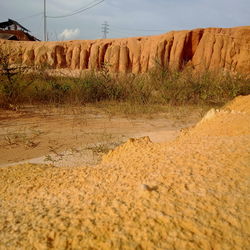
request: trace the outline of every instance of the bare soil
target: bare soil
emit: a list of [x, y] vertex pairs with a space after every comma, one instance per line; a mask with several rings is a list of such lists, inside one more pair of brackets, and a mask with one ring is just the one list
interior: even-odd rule
[[112, 115], [103, 107], [60, 107], [60, 108], [44, 106], [28, 106], [15, 110], [0, 110], [0, 166], [7, 166], [25, 162], [53, 164], [59, 166], [65, 166], [92, 165], [98, 163], [104, 153], [126, 141], [128, 138], [135, 137], [149, 136], [152, 141], [156, 142], [172, 140], [177, 136], [182, 128], [195, 124], [201, 117], [201, 108], [195, 108], [191, 109], [188, 107], [181, 110], [174, 109], [164, 113], [156, 113], [148, 115], [143, 114], [131, 115]]
[[[88, 111], [87, 123], [76, 126], [78, 119], [74, 120], [72, 114], [67, 117], [53, 114], [50, 121], [49, 117], [35, 117], [37, 128], [47, 132], [43, 136], [40, 147], [51, 137], [59, 141], [59, 145], [81, 145], [85, 135], [79, 132], [78, 144], [73, 144], [76, 130], [103, 132], [103, 128], [117, 136], [124, 136], [150, 134], [152, 139], [161, 140], [168, 139], [164, 142], [152, 142], [149, 137], [132, 139], [103, 155], [101, 163], [94, 166], [62, 167], [42, 164], [38, 165], [26, 164], [0, 168], [0, 249], [189, 249], [241, 249], [248, 250], [250, 245], [250, 201], [249, 197], [250, 187], [249, 183], [250, 169], [250, 96], [238, 98], [221, 110], [212, 110], [199, 122], [191, 128], [182, 130], [178, 137], [174, 139], [183, 124], [188, 124], [198, 118], [197, 114], [191, 112], [184, 118], [185, 122], [176, 120], [176, 114], [162, 114], [150, 119], [145, 117], [133, 119], [118, 117], [107, 117], [102, 113]], [[17, 117], [12, 120], [13, 127], [20, 120], [20, 125], [24, 118]], [[171, 135], [166, 131], [177, 131]], [[9, 124], [10, 120], [1, 120]], [[162, 137], [155, 137], [156, 133]], [[99, 142], [99, 138], [93, 138]], [[30, 121], [30, 117], [25, 121]]]

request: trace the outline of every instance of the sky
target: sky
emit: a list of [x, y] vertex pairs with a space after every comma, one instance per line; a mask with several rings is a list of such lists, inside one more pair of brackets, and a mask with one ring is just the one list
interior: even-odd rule
[[[196, 28], [217, 27], [230, 27], [250, 25], [250, 0], [46, 0], [47, 10], [47, 31], [49, 40], [91, 39], [98, 39], [103, 37], [102, 29], [104, 22], [108, 23], [109, 32], [107, 38], [115, 38], [137, 36], [155, 35], [160, 34], [174, 30], [183, 30]], [[0, 0], [0, 22], [7, 21], [8, 18], [14, 19], [32, 32], [30, 33], [43, 41], [43, 20], [44, 0]], [[73, 16], [66, 16], [82, 9], [86, 10]], [[94, 5], [93, 8], [86, 9]]]

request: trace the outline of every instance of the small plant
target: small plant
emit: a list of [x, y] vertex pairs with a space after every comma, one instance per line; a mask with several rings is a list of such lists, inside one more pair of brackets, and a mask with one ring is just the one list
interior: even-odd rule
[[33, 148], [37, 147], [40, 143], [41, 142], [35, 142], [29, 139], [28, 139], [25, 144], [25, 147], [28, 148]]
[[55, 147], [49, 146], [49, 150], [51, 154], [52, 153], [58, 157], [62, 158], [64, 155], [65, 154], [59, 153], [58, 154], [58, 149], [60, 149], [60, 147]]
[[102, 143], [101, 143], [88, 147], [86, 147], [87, 150], [91, 150], [94, 154], [98, 155], [102, 155], [106, 153], [110, 150], [108, 144]]
[[7, 135], [3, 137], [5, 138], [4, 139], [7, 145], [11, 146], [16, 144], [16, 142], [13, 137], [12, 139], [11, 137]]
[[3, 146], [12, 146], [10, 147], [21, 145], [25, 146], [27, 148], [34, 148], [36, 147], [41, 143], [38, 141], [37, 140], [42, 133], [43, 135], [43, 132], [39, 130], [34, 130], [34, 129], [30, 131], [32, 132], [28, 132], [25, 130], [23, 131], [21, 130], [15, 133], [11, 133], [9, 132], [4, 136], [4, 140], [5, 142]]
[[50, 162], [55, 163], [55, 160], [50, 156], [52, 155], [46, 155], [44, 161], [46, 162]]
[[11, 64], [10, 61], [10, 55], [0, 50], [0, 91], [3, 97], [4, 101], [2, 104], [3, 105], [8, 108], [14, 107], [18, 101], [20, 101], [22, 94], [22, 92], [33, 82], [33, 78], [30, 82], [30, 79], [25, 81], [23, 81], [24, 74], [28, 72], [29, 67], [21, 65], [20, 63], [16, 62], [15, 64]]

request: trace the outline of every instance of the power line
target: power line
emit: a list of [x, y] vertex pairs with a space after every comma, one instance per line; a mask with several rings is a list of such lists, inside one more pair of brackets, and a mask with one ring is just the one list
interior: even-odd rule
[[102, 25], [103, 38], [106, 39], [107, 37], [108, 32], [109, 34], [109, 25], [106, 20]]
[[102, 3], [103, 2], [105, 1], [103, 0], [102, 0], [98, 2], [95, 1], [91, 3], [86, 6], [79, 9], [71, 13], [66, 15], [54, 16], [46, 16], [49, 18], [62, 18], [69, 17], [74, 15], [79, 14], [96, 6]]
[[71, 14], [56, 16], [48, 16], [46, 13], [46, 0], [44, 0], [44, 10], [43, 14], [44, 20], [44, 41], [47, 41], [47, 18], [63, 18], [71, 16], [82, 13], [83, 12], [96, 6], [105, 1], [103, 0], [96, 0], [83, 7], [80, 8], [70, 13]]
[[74, 13], [82, 10], [88, 7], [89, 7], [96, 2], [100, 2], [100, 0], [93, 0], [95, 1], [91, 2], [88, 4], [74, 11], [71, 12]]

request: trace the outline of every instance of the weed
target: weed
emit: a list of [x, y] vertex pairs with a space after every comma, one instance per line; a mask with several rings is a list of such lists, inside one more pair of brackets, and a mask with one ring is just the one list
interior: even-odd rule
[[[84, 105], [88, 103], [110, 102], [117, 103], [129, 103], [126, 108], [133, 109], [133, 105], [144, 107], [144, 109], [148, 109], [153, 105], [169, 104], [174, 105], [221, 105], [239, 95], [245, 95], [250, 94], [250, 79], [248, 75], [233, 74], [226, 72], [195, 72], [187, 67], [182, 69], [182, 71], [172, 70], [162, 67], [159, 63], [147, 73], [135, 75], [131, 73], [127, 74], [111, 74], [106, 66], [101, 67], [100, 72], [92, 71], [86, 71], [78, 77], [59, 75], [48, 74], [46, 70], [37, 70], [29, 74], [24, 66], [13, 66], [9, 64], [9, 60], [8, 55], [1, 55], [0, 68], [1, 75], [0, 94], [1, 101], [0, 105], [4, 107], [18, 107], [18, 104], [28, 103], [37, 104], [57, 104]], [[133, 112], [128, 109], [128, 113]]]
[[58, 153], [58, 151], [61, 147], [60, 146], [58, 147], [49, 146], [48, 149], [49, 147], [49, 152], [52, 153], [58, 157], [61, 158], [65, 155], [61, 153]]
[[48, 162], [55, 163], [56, 162], [55, 159], [53, 159], [51, 155], [46, 155], [44, 161], [44, 162]]
[[6, 135], [5, 137], [4, 135], [4, 139], [7, 145], [11, 146], [16, 144], [15, 138], [9, 137], [11, 136]]
[[0, 97], [2, 97], [0, 104], [3, 105], [8, 108], [12, 108], [16, 102], [20, 101], [21, 97], [22, 97], [22, 93], [28, 86], [32, 84], [33, 80], [33, 78], [29, 78], [28, 80], [27, 76], [25, 82], [23, 79], [29, 69], [29, 67], [21, 65], [17, 60], [16, 64], [10, 64], [10, 58], [9, 54], [4, 52], [0, 49]]
[[28, 132], [24, 129], [25, 130], [21, 130], [14, 133], [12, 133], [8, 131], [4, 137], [4, 142], [3, 146], [11, 146], [11, 147], [15, 146], [22, 145], [27, 148], [34, 148], [36, 147], [41, 143], [38, 141], [37, 140], [42, 133], [43, 135], [43, 132], [39, 130], [31, 129], [32, 130]]

